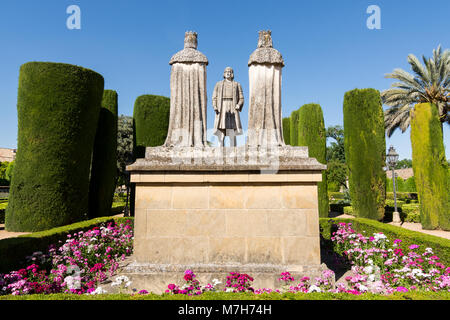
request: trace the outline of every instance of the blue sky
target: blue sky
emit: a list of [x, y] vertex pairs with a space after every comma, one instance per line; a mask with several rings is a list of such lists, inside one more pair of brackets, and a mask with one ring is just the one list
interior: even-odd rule
[[[208, 128], [212, 127], [214, 114], [211, 104], [211, 95], [215, 83], [221, 79], [224, 67], [231, 66], [235, 71], [235, 80], [242, 83], [246, 100], [242, 114], [243, 126], [247, 128], [248, 102], [248, 58], [257, 46], [258, 30], [272, 29], [274, 47], [282, 53], [285, 61], [282, 86], [282, 104], [283, 116], [289, 116], [291, 112], [306, 103], [318, 103], [322, 106], [326, 126], [343, 124], [342, 104], [345, 92], [357, 88], [375, 88], [381, 91], [388, 88], [393, 81], [383, 77], [397, 67], [410, 71], [406, 59], [409, 53], [429, 56], [439, 43], [445, 48], [450, 48], [449, 38], [450, 22], [448, 15], [450, 4], [449, 0], [407, 1], [356, 0], [326, 1], [238, 1], [230, 0], [226, 1], [78, 0], [1, 0], [0, 5], [0, 147], [16, 148], [17, 144], [17, 85], [20, 65], [30, 61], [50, 61], [74, 64], [95, 70], [105, 77], [105, 89], [115, 89], [119, 95], [119, 114], [132, 115], [135, 98], [143, 94], [155, 94], [169, 96], [170, 57], [183, 48], [184, 32], [190, 30], [198, 32], [199, 48], [209, 59], [207, 70], [208, 112]], [[399, 130], [385, 143], [394, 145], [402, 158], [411, 158], [409, 130], [403, 134]], [[70, 30], [66, 28], [67, 6], [76, 4], [81, 8], [81, 30]], [[381, 9], [381, 30], [369, 30], [366, 25], [368, 5], [378, 5]], [[450, 128], [444, 126], [444, 138], [447, 158], [449, 158]]]

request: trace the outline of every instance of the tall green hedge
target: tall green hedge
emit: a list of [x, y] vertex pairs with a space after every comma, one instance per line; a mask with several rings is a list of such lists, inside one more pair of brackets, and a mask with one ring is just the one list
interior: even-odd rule
[[345, 156], [349, 171], [349, 186], [352, 205], [357, 216], [360, 217], [378, 220], [383, 219], [384, 211], [386, 188], [386, 174], [383, 170], [385, 163], [385, 141], [384, 118], [381, 100], [379, 91], [372, 89], [355, 89], [345, 94], [343, 107], [344, 117], [344, 138]]
[[290, 145], [290, 118], [288, 117], [284, 117], [282, 121], [283, 129], [283, 133], [284, 141], [286, 145]]
[[298, 110], [296, 110], [292, 112], [290, 118], [290, 145], [294, 146], [298, 146]]
[[89, 175], [92, 153], [103, 92], [104, 80], [102, 76], [94, 71], [67, 64], [43, 62], [30, 62], [21, 66], [20, 70], [17, 107], [18, 111], [18, 147], [8, 206], [6, 213], [6, 229], [10, 231], [39, 231], [80, 221], [87, 217], [88, 205]]
[[439, 227], [445, 230], [450, 230], [450, 185], [448, 185], [448, 164], [445, 158], [445, 151], [443, 143], [443, 135], [441, 125], [438, 118], [437, 108], [433, 105], [426, 103], [415, 105], [411, 112], [411, 132], [412, 154], [413, 167], [417, 191], [419, 196], [421, 221], [423, 229], [435, 229]]
[[116, 91], [110, 90], [105, 90], [103, 96], [94, 146], [91, 170], [91, 174], [89, 194], [89, 217], [92, 218], [106, 216], [110, 214], [115, 188], [117, 172], [117, 134], [118, 112], [118, 96]]
[[[326, 164], [326, 134], [322, 110], [319, 104], [307, 104], [298, 109], [298, 146], [308, 146], [309, 156], [317, 159], [321, 164]], [[322, 182], [318, 182], [318, 194], [319, 216], [322, 217], [328, 217], [329, 209], [327, 186], [327, 179], [325, 171], [322, 174]]]
[[135, 102], [133, 115], [134, 121], [135, 147], [135, 158], [141, 158], [145, 157], [145, 147], [152, 146], [159, 146], [164, 144], [167, 135], [170, 111], [170, 99], [164, 96], [150, 95], [142, 95], [137, 98]]

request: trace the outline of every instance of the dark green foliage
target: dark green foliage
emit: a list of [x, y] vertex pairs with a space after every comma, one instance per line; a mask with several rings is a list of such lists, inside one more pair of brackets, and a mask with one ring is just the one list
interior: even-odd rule
[[126, 165], [133, 163], [134, 159], [133, 154], [133, 118], [125, 115], [121, 115], [118, 120], [117, 148], [117, 169], [119, 174], [119, 178], [117, 182], [118, 186], [124, 185], [128, 185], [128, 182], [126, 169]]
[[[406, 192], [404, 193], [412, 192], [416, 192], [415, 180], [414, 176], [413, 176], [409, 178], [405, 180], [404, 180], [400, 177], [396, 177], [396, 188], [397, 192]], [[393, 192], [393, 183], [392, 179], [388, 178], [386, 178], [386, 188], [387, 192]]]
[[4, 161], [6, 162], [0, 162], [0, 186], [7, 186], [9, 185], [9, 181], [6, 178], [6, 171], [8, 167], [9, 163], [9, 162]]
[[338, 126], [331, 126], [326, 129], [326, 137], [335, 140], [330, 142], [330, 146], [327, 147], [326, 158], [327, 162], [335, 160], [345, 164], [345, 159], [344, 136], [344, 131], [341, 126], [337, 125]]
[[415, 181], [415, 180], [414, 176], [410, 177], [411, 178], [406, 179], [405, 184], [405, 192], [417, 192]]
[[13, 162], [9, 162], [5, 172], [5, 177], [6, 179], [9, 183], [10, 185], [13, 176], [15, 164], [15, 161], [11, 161]]
[[53, 244], [58, 244], [58, 241], [65, 241], [68, 234], [73, 234], [81, 231], [85, 231], [102, 224], [110, 222], [123, 223], [128, 220], [132, 220], [132, 218], [117, 218], [103, 217], [54, 228], [49, 230], [28, 234], [13, 238], [9, 238], [0, 240], [0, 255], [3, 259], [0, 259], [0, 273], [5, 273], [30, 265], [25, 259], [26, 256], [30, 256], [33, 252], [40, 251], [44, 253], [48, 250], [49, 246]]
[[103, 99], [98, 122], [92, 160], [90, 185], [89, 194], [89, 218], [93, 218], [97, 217], [106, 216], [110, 214], [115, 188], [117, 172], [117, 153], [118, 97], [116, 91], [110, 90], [105, 90], [103, 94]]
[[344, 189], [348, 188], [346, 184], [348, 173], [347, 165], [343, 162], [334, 159], [327, 162], [326, 178], [327, 180], [328, 186], [331, 186], [331, 189], [328, 191], [335, 191], [339, 192], [342, 186]]
[[346, 189], [347, 185], [346, 183], [348, 175], [348, 170], [345, 161], [344, 136], [344, 131], [341, 126], [337, 125], [338, 126], [331, 126], [326, 129], [326, 135], [327, 139], [332, 139], [335, 141], [331, 141], [329, 146], [326, 147], [326, 152], [327, 168], [326, 172], [328, 187], [329, 191], [339, 191], [341, 187]]
[[384, 233], [391, 243], [396, 239], [402, 239], [401, 247], [404, 248], [404, 253], [407, 254], [409, 246], [413, 244], [416, 244], [420, 246], [419, 250], [424, 251], [424, 249], [428, 247], [432, 248], [435, 255], [441, 259], [438, 261], [449, 267], [450, 263], [450, 240], [443, 238], [426, 234], [387, 224], [372, 220], [360, 218], [350, 219], [337, 219], [321, 218], [320, 221], [321, 236], [326, 239], [330, 239], [333, 223], [343, 222], [348, 223], [352, 223], [352, 228], [361, 234], [365, 231], [364, 235], [367, 236], [380, 232]]
[[[316, 158], [319, 163], [326, 164], [326, 134], [322, 110], [319, 104], [305, 104], [298, 111], [298, 146], [308, 146], [309, 157]], [[327, 178], [325, 170], [322, 174], [322, 182], [318, 182], [318, 201], [319, 217], [327, 217], [329, 212], [327, 185]]]
[[298, 146], [298, 125], [299, 127], [298, 118], [298, 110], [296, 110], [292, 112], [290, 118], [290, 140], [289, 138], [290, 145], [294, 146]]
[[398, 162], [395, 166], [395, 169], [401, 169], [408, 168], [412, 168], [412, 160], [410, 159], [403, 159], [399, 161]]
[[378, 91], [374, 89], [355, 89], [345, 94], [343, 110], [344, 112], [344, 135], [345, 157], [349, 172], [349, 185], [352, 202], [352, 206], [357, 216], [378, 220], [382, 220], [384, 213], [384, 206], [386, 187], [386, 174], [383, 170], [385, 163], [385, 142], [384, 119], [380, 95]]
[[167, 136], [170, 112], [170, 99], [164, 96], [150, 95], [142, 95], [136, 99], [133, 116], [134, 122], [135, 146], [135, 158], [141, 158], [145, 157], [145, 147], [156, 146], [163, 145]]
[[445, 157], [442, 128], [438, 116], [438, 112], [437, 107], [428, 103], [423, 103], [415, 106], [411, 111], [411, 136], [413, 167], [417, 191], [418, 191], [421, 213], [421, 221], [423, 229], [435, 229], [440, 227], [445, 230], [450, 230], [450, 187], [448, 184], [448, 163]]
[[86, 219], [88, 208], [89, 175], [92, 152], [103, 92], [104, 79], [101, 75], [91, 70], [67, 64], [32, 62], [22, 65], [20, 70], [17, 109], [18, 107], [18, 148], [6, 217], [6, 229], [10, 231], [40, 231]]
[[284, 141], [286, 145], [290, 145], [290, 118], [288, 117], [284, 118], [283, 118], [282, 122], [283, 128], [283, 133]]

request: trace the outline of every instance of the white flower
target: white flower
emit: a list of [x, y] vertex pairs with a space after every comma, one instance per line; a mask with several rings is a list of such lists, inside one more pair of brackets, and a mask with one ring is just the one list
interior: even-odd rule
[[364, 272], [367, 274], [371, 274], [373, 272], [373, 268], [372, 266], [368, 266], [364, 268]]
[[213, 286], [215, 286], [221, 283], [223, 283], [217, 279], [213, 279], [212, 282]]
[[104, 294], [108, 292], [101, 287], [97, 287], [95, 291], [91, 292], [91, 295], [102, 294]]
[[81, 287], [80, 278], [81, 277], [77, 277], [67, 276], [68, 277], [64, 278], [64, 283], [67, 285], [68, 289], [75, 290], [73, 289], [78, 289]]
[[231, 288], [225, 288], [225, 292], [233, 292], [233, 289]]
[[315, 285], [311, 285], [309, 289], [308, 288], [308, 293], [315, 292], [321, 292], [321, 289]]
[[365, 286], [361, 284], [359, 286], [359, 290], [363, 292], [369, 291], [367, 290], [369, 289]]

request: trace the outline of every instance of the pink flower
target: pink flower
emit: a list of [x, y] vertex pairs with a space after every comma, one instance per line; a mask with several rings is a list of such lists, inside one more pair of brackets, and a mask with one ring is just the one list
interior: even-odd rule
[[414, 244], [410, 246], [409, 247], [410, 250], [415, 250], [413, 249], [419, 248], [419, 245]]
[[406, 288], [401, 286], [399, 287], [397, 287], [396, 290], [398, 292], [406, 292], [410, 291]]

